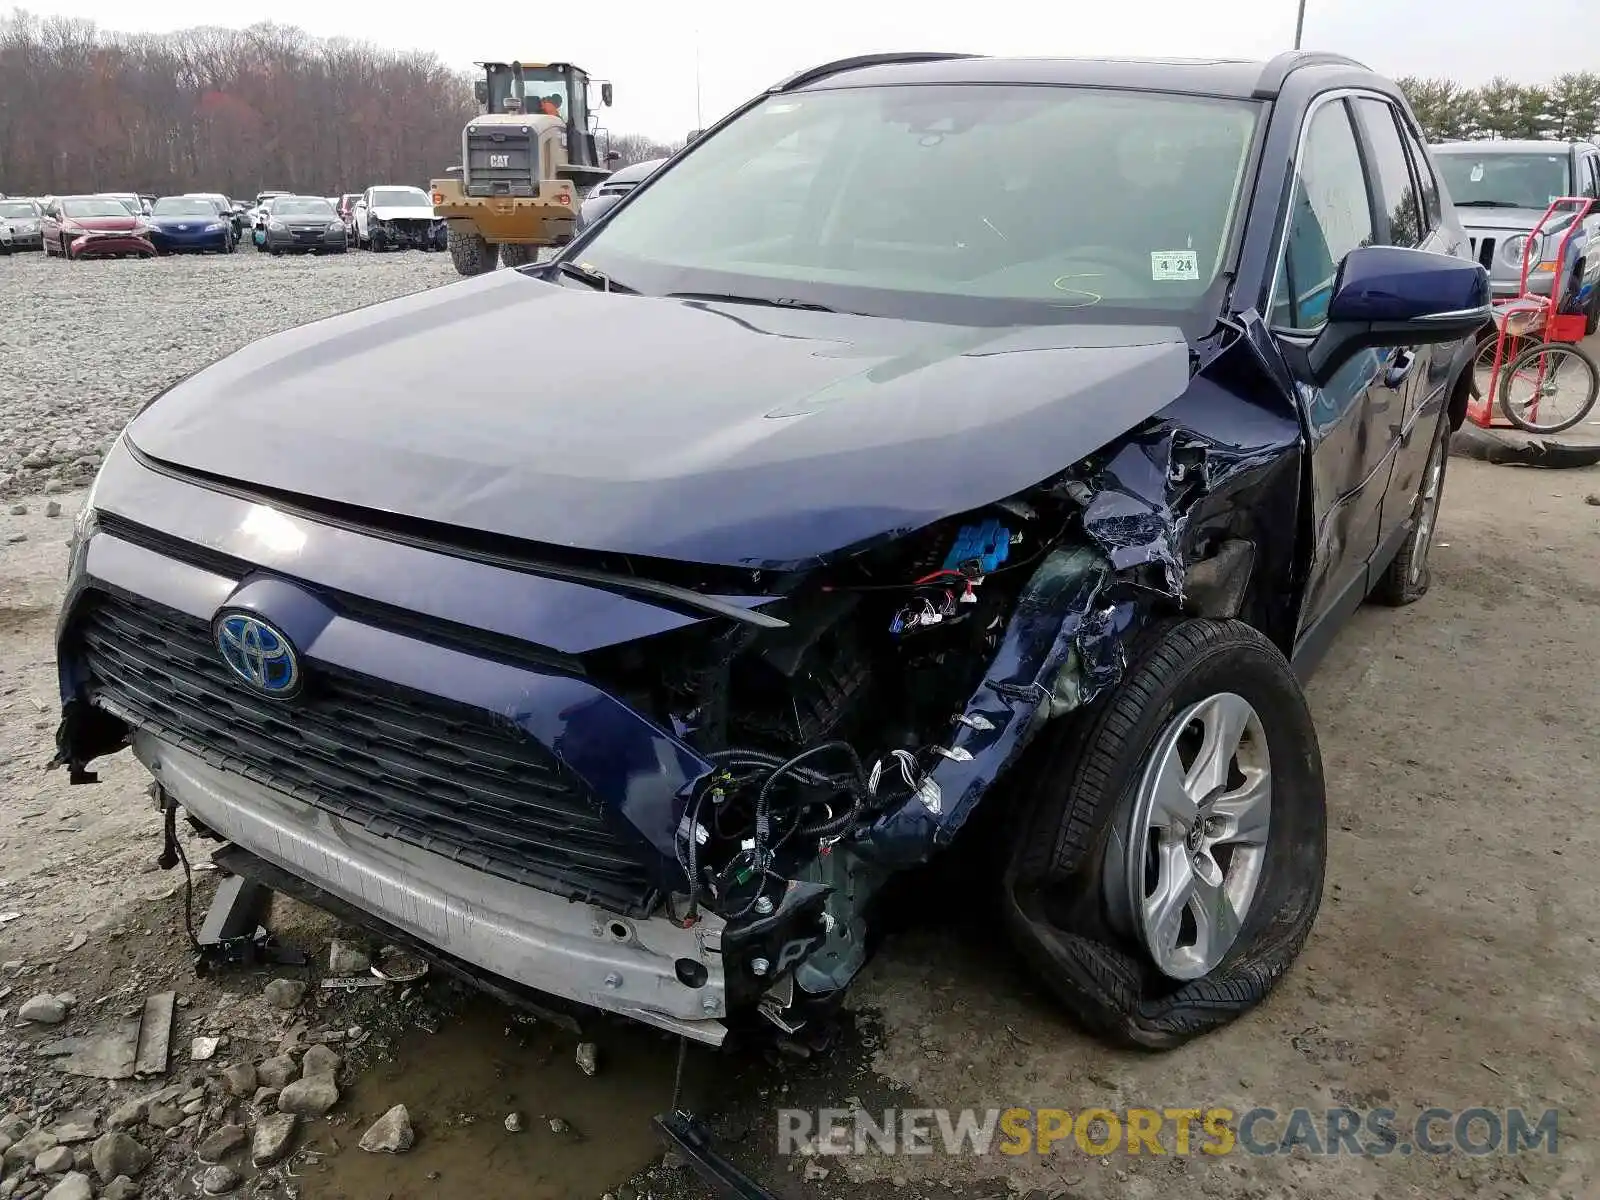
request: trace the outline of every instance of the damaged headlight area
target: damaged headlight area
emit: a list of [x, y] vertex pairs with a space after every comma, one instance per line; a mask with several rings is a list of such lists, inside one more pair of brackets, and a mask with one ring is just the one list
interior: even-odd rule
[[[683, 740], [715, 766], [686, 803], [674, 846], [685, 889], [670, 899], [673, 920], [690, 925], [707, 909], [728, 923], [722, 938], [732, 1007], [759, 996], [762, 1012], [784, 1028], [799, 1026], [807, 1004], [837, 995], [864, 961], [865, 905], [883, 879], [948, 844], [996, 777], [1045, 723], [1090, 701], [1122, 672], [1122, 641], [1142, 607], [1179, 605], [1162, 554], [1129, 555], [1114, 534], [1136, 529], [1133, 513], [1119, 509], [1109, 536], [1093, 522], [1108, 485], [1101, 462], [1085, 462], [1063, 477], [992, 506], [916, 531], [832, 565], [790, 577], [777, 586], [784, 596], [761, 610], [786, 622], [782, 629], [704, 624], [605, 650], [586, 664], [609, 691]], [[1111, 554], [1130, 558], [1119, 572]]]

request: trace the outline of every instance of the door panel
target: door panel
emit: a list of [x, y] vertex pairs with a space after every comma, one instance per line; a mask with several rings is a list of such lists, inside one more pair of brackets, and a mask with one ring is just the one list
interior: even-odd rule
[[[1372, 97], [1357, 100], [1355, 108], [1369, 152], [1368, 158], [1388, 217], [1386, 235], [1391, 244], [1443, 253], [1459, 253], [1464, 235], [1444, 228], [1437, 187], [1428, 159], [1404, 117], [1389, 103]], [[1393, 409], [1388, 434], [1395, 446], [1394, 467], [1387, 485], [1380, 525], [1380, 545], [1391, 544], [1409, 522], [1439, 416], [1446, 402], [1454, 345], [1406, 347], [1401, 354], [1411, 356], [1410, 376], [1400, 390], [1401, 403]]]
[[[1301, 386], [1310, 437], [1315, 551], [1296, 633], [1301, 637], [1319, 621], [1359, 601], [1365, 590], [1367, 565], [1376, 548], [1381, 529], [1382, 503], [1392, 462], [1393, 431], [1403, 422], [1404, 396], [1415, 370], [1391, 383], [1401, 352], [1375, 349], [1354, 357], [1325, 387]], [[1379, 240], [1376, 202], [1346, 99], [1322, 102], [1310, 115], [1288, 214], [1284, 247], [1269, 308], [1273, 326], [1284, 340], [1305, 345], [1323, 324], [1340, 262], [1352, 250]]]

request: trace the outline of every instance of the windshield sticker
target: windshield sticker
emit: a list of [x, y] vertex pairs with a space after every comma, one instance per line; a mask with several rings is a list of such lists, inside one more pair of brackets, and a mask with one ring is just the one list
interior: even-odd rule
[[1482, 182], [1485, 173], [1483, 163], [1479, 162], [1474, 164], [1471, 170], [1469, 178], [1471, 182], [1475, 183]]
[[1151, 252], [1151, 276], [1154, 281], [1195, 280], [1199, 279], [1198, 254], [1191, 250], [1163, 250]]

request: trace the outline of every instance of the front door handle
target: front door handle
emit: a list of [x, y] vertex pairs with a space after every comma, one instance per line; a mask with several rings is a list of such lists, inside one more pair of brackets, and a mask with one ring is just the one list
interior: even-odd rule
[[1385, 375], [1385, 386], [1392, 389], [1399, 388], [1404, 382], [1414, 365], [1418, 356], [1416, 352], [1405, 348], [1399, 352], [1388, 368]]

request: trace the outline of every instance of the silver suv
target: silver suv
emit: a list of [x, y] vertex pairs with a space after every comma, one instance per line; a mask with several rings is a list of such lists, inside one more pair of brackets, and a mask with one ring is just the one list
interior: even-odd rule
[[[1591, 143], [1530, 140], [1444, 142], [1431, 147], [1435, 162], [1480, 262], [1489, 270], [1495, 297], [1516, 296], [1527, 237], [1556, 197], [1579, 196], [1600, 199], [1600, 149]], [[1600, 328], [1600, 206], [1599, 202], [1586, 220], [1577, 251], [1579, 268], [1569, 289], [1564, 310], [1585, 312], [1590, 334]], [[1567, 223], [1559, 218], [1553, 219], [1531, 257], [1528, 290], [1548, 296], [1554, 273], [1554, 257]]]

